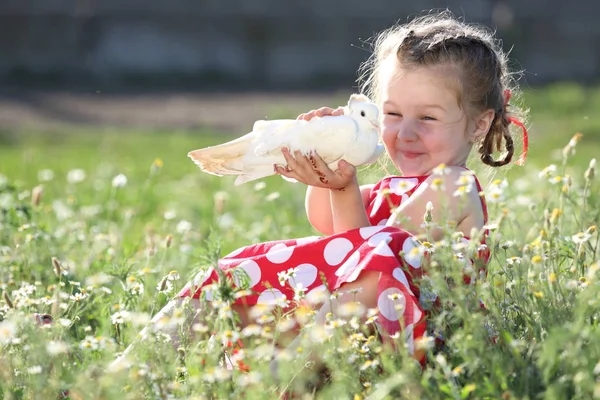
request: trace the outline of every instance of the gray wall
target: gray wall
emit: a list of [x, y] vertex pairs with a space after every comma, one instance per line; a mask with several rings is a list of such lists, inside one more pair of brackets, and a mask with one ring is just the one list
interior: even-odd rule
[[433, 8], [448, 8], [469, 21], [482, 23], [496, 29], [507, 50], [511, 48], [516, 67], [526, 70], [525, 82], [532, 85], [563, 79], [592, 82], [600, 74], [600, 2], [570, 0], [451, 0], [447, 1], [355, 0], [36, 0], [0, 0], [0, 80], [9, 83], [31, 84], [53, 82], [61, 84], [91, 82], [95, 84], [182, 85], [197, 88], [315, 88], [328, 81], [329, 86], [352, 85], [358, 65], [368, 56], [368, 46], [362, 42], [397, 20], [405, 21], [409, 15]]

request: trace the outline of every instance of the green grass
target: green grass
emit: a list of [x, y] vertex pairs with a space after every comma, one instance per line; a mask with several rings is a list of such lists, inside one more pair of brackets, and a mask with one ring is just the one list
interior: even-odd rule
[[[161, 308], [197, 271], [211, 265], [216, 258], [240, 246], [275, 239], [315, 235], [303, 213], [304, 187], [273, 177], [264, 180], [266, 186], [232, 186], [233, 179], [202, 175], [185, 155], [190, 150], [223, 141], [227, 137], [201, 131], [162, 131], [89, 128], [53, 132], [7, 131], [0, 136], [0, 171], [7, 181], [0, 183], [0, 274], [4, 296], [0, 310], [0, 399], [55, 398], [60, 390], [69, 387], [72, 399], [127, 398], [276, 398], [285, 387], [309, 398], [494, 398], [600, 398], [600, 300], [598, 231], [589, 228], [599, 223], [598, 183], [583, 176], [591, 158], [600, 155], [600, 117], [593, 112], [600, 106], [600, 90], [564, 84], [525, 93], [531, 112], [530, 158], [525, 168], [511, 167], [503, 202], [490, 204], [491, 221], [499, 226], [490, 236], [493, 253], [487, 281], [476, 289], [490, 310], [487, 317], [468, 306], [473, 296], [466, 288], [447, 289], [440, 274], [432, 273], [432, 285], [449, 304], [431, 319], [435, 326], [447, 328], [448, 348], [430, 356], [427, 369], [422, 373], [407, 357], [405, 349], [390, 350], [375, 340], [360, 342], [340, 330], [322, 345], [312, 344], [281, 369], [279, 383], [272, 379], [266, 359], [273, 332], [263, 331], [248, 341], [244, 356], [253, 373], [225, 373], [217, 364], [224, 351], [220, 343], [202, 340], [177, 354], [158, 342], [147, 346], [139, 354], [146, 360], [119, 371], [107, 369], [108, 363], [136, 337], [142, 322]], [[310, 347], [322, 354], [332, 373], [322, 384], [314, 383], [324, 379], [302, 361]], [[449, 247], [439, 247], [432, 259], [445, 266], [447, 274], [459, 278], [461, 269]], [[557, 176], [571, 175], [572, 185], [553, 184], [537, 174], [551, 163], [557, 164]], [[34, 312], [52, 312], [57, 322], [49, 329], [40, 329], [29, 316]], [[584, 135], [563, 168], [561, 151], [576, 131]], [[213, 316], [206, 324], [220, 335], [230, 329], [230, 319]], [[169, 293], [159, 292], [157, 286], [173, 270], [181, 276]], [[385, 173], [378, 167], [360, 172], [363, 181], [374, 181]], [[111, 318], [119, 310], [141, 314], [114, 325]], [[68, 173], [81, 168], [86, 176], [80, 183], [67, 182]], [[493, 326], [498, 333], [498, 344], [490, 344], [485, 324]], [[126, 186], [113, 188], [112, 179], [121, 173], [128, 177]], [[41, 199], [33, 205], [32, 188], [43, 184]], [[579, 245], [572, 236], [588, 230], [591, 237]], [[489, 176], [484, 168], [475, 166], [483, 178], [503, 178], [502, 171]], [[52, 180], [40, 181], [40, 170], [52, 170]], [[382, 369], [368, 367], [368, 360], [376, 360]], [[59, 277], [55, 273], [58, 263], [64, 271]], [[141, 283], [145, 289], [140, 295], [135, 285]]]

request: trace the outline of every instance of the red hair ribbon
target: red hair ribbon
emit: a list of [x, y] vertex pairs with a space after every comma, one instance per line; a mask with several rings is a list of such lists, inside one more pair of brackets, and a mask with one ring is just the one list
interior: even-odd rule
[[[515, 163], [515, 164], [520, 166], [524, 165], [527, 156], [528, 146], [528, 133], [526, 128], [523, 123], [516, 118], [509, 116], [508, 121], [520, 127], [523, 133], [523, 152], [519, 158]], [[505, 110], [508, 105], [511, 95], [511, 90], [507, 88], [504, 92], [504, 96], [505, 100], [504, 102]]]

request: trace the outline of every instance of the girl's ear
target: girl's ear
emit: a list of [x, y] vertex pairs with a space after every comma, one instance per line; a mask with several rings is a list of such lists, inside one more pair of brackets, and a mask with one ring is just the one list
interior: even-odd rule
[[470, 141], [473, 143], [484, 137], [488, 132], [494, 119], [495, 115], [495, 111], [492, 109], [488, 109], [481, 113], [474, 121], [474, 128], [470, 135]]

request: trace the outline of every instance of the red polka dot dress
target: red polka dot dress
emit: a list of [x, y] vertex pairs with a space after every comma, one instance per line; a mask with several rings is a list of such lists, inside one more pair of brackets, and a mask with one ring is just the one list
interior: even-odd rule
[[[421, 255], [412, 249], [420, 245], [408, 232], [398, 228], [384, 226], [391, 214], [390, 203], [397, 205], [404, 201], [426, 180], [428, 176], [414, 177], [385, 177], [372, 188], [366, 213], [372, 226], [352, 230], [324, 237], [317, 236], [295, 239], [266, 242], [240, 248], [219, 260], [217, 267], [230, 276], [236, 284], [240, 284], [239, 275], [234, 272], [237, 268], [246, 272], [252, 294], [235, 301], [240, 304], [274, 304], [285, 305], [294, 298], [293, 286], [302, 285], [309, 293], [328, 289], [331, 293], [345, 283], [355, 281], [364, 270], [381, 272], [377, 290], [378, 317], [376, 321], [385, 338], [397, 332], [404, 326], [409, 350], [414, 351], [414, 341], [423, 336], [426, 330], [425, 313], [419, 303], [420, 292], [413, 280], [422, 276]], [[200, 298], [203, 292], [207, 301], [214, 299], [209, 285], [219, 280], [217, 272], [213, 267], [201, 272], [181, 290], [177, 296]], [[289, 278], [292, 285], [280, 282], [278, 273], [284, 273], [292, 268], [296, 269], [293, 278]], [[326, 279], [326, 287], [321, 278], [321, 273]], [[482, 191], [478, 181], [476, 181], [478, 190]], [[486, 220], [487, 212], [482, 198]]]

